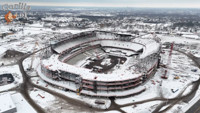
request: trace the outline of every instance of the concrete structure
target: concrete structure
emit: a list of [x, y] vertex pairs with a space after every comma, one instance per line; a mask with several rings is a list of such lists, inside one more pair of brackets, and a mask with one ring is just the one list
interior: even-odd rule
[[[81, 94], [90, 96], [107, 97], [122, 97], [131, 95], [136, 94], [145, 90], [145, 87], [139, 86], [146, 81], [149, 77], [154, 75], [159, 64], [160, 52], [160, 44], [157, 40], [153, 39], [143, 39], [135, 38], [130, 35], [126, 34], [120, 34], [107, 32], [97, 31], [92, 31], [90, 32], [86, 32], [74, 35], [56, 43], [52, 46], [52, 50], [55, 54], [49, 58], [41, 61], [41, 67], [38, 71], [38, 74], [47, 82], [56, 85], [65, 89], [80, 93]], [[98, 48], [104, 51], [101, 53], [97, 53], [95, 61], [104, 57], [100, 56], [110, 56], [108, 55], [116, 56], [119, 60], [119, 64], [112, 66], [115, 67], [120, 66], [121, 68], [117, 69], [112, 72], [104, 73], [102, 67], [96, 66], [98, 71], [94, 71], [94, 68], [90, 69], [84, 68], [88, 66], [75, 66], [68, 63], [68, 61], [81, 54], [87, 53], [87, 51], [93, 50]], [[71, 85], [64, 85], [60, 83], [56, 84], [56, 80], [60, 80], [60, 78]], [[127, 59], [127, 61], [120, 62], [121, 59]], [[96, 55], [91, 55], [90, 59]]]

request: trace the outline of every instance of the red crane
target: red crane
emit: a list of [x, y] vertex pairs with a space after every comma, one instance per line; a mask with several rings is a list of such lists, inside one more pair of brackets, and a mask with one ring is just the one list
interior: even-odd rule
[[171, 63], [172, 53], [174, 45], [174, 41], [171, 45], [171, 46], [168, 58], [168, 62], [167, 62], [165, 71], [163, 75], [163, 76], [160, 77], [164, 79], [165, 79], [169, 78], [167, 76], [168, 68]]

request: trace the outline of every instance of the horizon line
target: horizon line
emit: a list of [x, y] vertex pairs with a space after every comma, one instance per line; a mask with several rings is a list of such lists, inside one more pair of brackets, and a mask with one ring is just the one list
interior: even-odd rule
[[106, 8], [110, 8], [108, 7], [113, 8], [187, 8], [198, 9], [200, 8], [200, 4], [180, 4], [182, 5], [178, 4], [115, 4], [115, 5], [107, 3], [95, 4], [97, 3], [56, 3], [50, 2], [52, 3], [40, 2], [25, 2], [19, 1], [21, 2], [0, 2], [0, 5], [8, 4], [12, 5], [13, 4], [25, 3], [30, 6], [40, 6], [47, 7], [45, 6], [56, 7], [96, 7], [101, 8], [99, 7]]

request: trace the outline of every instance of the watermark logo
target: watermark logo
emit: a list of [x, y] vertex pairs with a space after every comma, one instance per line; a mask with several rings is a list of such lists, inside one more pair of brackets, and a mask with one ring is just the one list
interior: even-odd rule
[[17, 16], [17, 14], [13, 15], [10, 11], [5, 15], [5, 20], [7, 21], [7, 25], [8, 24], [13, 21], [13, 18], [14, 20]]
[[[16, 17], [23, 18], [27, 18], [27, 11], [30, 11], [31, 7], [25, 3], [18, 2], [20, 3], [16, 4], [6, 4], [2, 5], [2, 10], [8, 12], [5, 16], [5, 19], [7, 23], [8, 24], [14, 20], [12, 19], [18, 18]], [[15, 11], [16, 13], [14, 16], [11, 12], [11, 11]]]

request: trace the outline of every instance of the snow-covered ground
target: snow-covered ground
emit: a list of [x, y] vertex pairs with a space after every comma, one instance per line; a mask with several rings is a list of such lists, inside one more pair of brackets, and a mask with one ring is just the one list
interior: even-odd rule
[[190, 43], [188, 44], [196, 43], [200, 43], [200, 40], [186, 38], [184, 37], [176, 36], [170, 35], [172, 36], [168, 35], [158, 35], [158, 36], [161, 40], [162, 43], [169, 42], [173, 42], [178, 43], [187, 44]]
[[62, 94], [70, 98], [72, 98], [76, 100], [80, 100], [79, 101], [87, 104], [91, 106], [96, 108], [105, 109], [109, 107], [111, 103], [112, 102], [108, 99], [99, 99], [105, 101], [105, 105], [99, 105], [95, 104], [95, 100], [99, 98], [89, 98], [91, 97], [77, 95], [76, 93], [68, 91], [65, 91], [61, 89], [55, 88], [57, 87], [51, 87], [53, 86], [49, 85], [42, 80], [42, 79], [38, 77], [34, 77], [33, 79], [32, 77], [32, 83], [37, 84], [35, 85], [41, 86], [48, 89]]
[[45, 108], [52, 105], [52, 104], [55, 100], [56, 98], [52, 95], [48, 93], [43, 91], [36, 88], [33, 89], [33, 90], [28, 93], [30, 93], [30, 97], [35, 101], [36, 101], [37, 105], [38, 104], [43, 108]]
[[[198, 74], [200, 71], [196, 66], [194, 66], [192, 61], [186, 56], [182, 54], [175, 51], [173, 51], [172, 58], [172, 62], [170, 66], [168, 66], [172, 68], [168, 70], [168, 79], [161, 79], [161, 77], [164, 73], [164, 69], [162, 68], [158, 69], [158, 70], [154, 77], [153, 77], [145, 84], [143, 85], [146, 87], [146, 91], [138, 95], [131, 97], [120, 99], [116, 99], [115, 102], [120, 105], [144, 100], [162, 96], [166, 98], [173, 98], [177, 96], [185, 87], [193, 81], [197, 80], [199, 78], [199, 74]], [[155, 109], [156, 106], [160, 104], [160, 101], [153, 101], [139, 105], [133, 106], [128, 106], [121, 109], [127, 112], [131, 111], [133, 113], [135, 112], [140, 113], [151, 113], [152, 110]], [[165, 54], [162, 54], [163, 61], [161, 62], [167, 62], [168, 50], [165, 50]], [[170, 109], [169, 113], [172, 113], [173, 110], [179, 109], [180, 106], [186, 105], [185, 103], [180, 103], [180, 105], [179, 104], [171, 110]], [[189, 92], [191, 88], [190, 86], [184, 93], [185, 94]], [[192, 72], [191, 69], [197, 69], [197, 72]], [[179, 76], [181, 78], [177, 79], [174, 79], [175, 76]]]
[[6, 49], [2, 47], [0, 47], [0, 59], [5, 53]]
[[[4, 49], [1, 49], [0, 53], [2, 53], [5, 48], [6, 49], [13, 49], [22, 52], [31, 52], [33, 51], [35, 46], [35, 42], [37, 42], [39, 46], [35, 47], [38, 49], [43, 47], [50, 42], [48, 42], [49, 39], [53, 39], [57, 38], [53, 36], [56, 34], [59, 34], [70, 33], [74, 34], [79, 33], [81, 32], [90, 30], [91, 29], [79, 30], [73, 29], [75, 30], [69, 29], [60, 29], [56, 31], [51, 30], [51, 28], [47, 28], [41, 27], [43, 26], [38, 23], [35, 23], [35, 24], [24, 26], [14, 25], [16, 26], [10, 25], [2, 25], [5, 26], [0, 28], [0, 33], [8, 32], [9, 29], [15, 29], [17, 32], [13, 34], [7, 36], [0, 40], [0, 47]], [[67, 36], [62, 36], [65, 37]]]
[[[10, 92], [1, 93], [0, 95], [10, 95], [11, 99], [12, 100], [8, 100], [0, 99], [0, 101], [12, 101], [14, 105], [15, 107], [16, 105], [17, 113], [37, 113], [27, 101], [28, 100], [24, 100], [26, 99], [19, 93], [14, 91], [10, 91]], [[8, 106], [7, 106], [5, 103], [4, 107], [10, 107]]]
[[17, 108], [17, 113], [37, 113], [27, 101], [27, 99], [26, 101], [20, 93], [13, 93], [11, 96]]
[[1, 86], [0, 87], [0, 92], [3, 91], [4, 91], [14, 88], [18, 86], [23, 82], [23, 78], [21, 73], [19, 69], [19, 66], [17, 65], [13, 65], [15, 66], [9, 66], [1, 67], [0, 70], [0, 77], [1, 75], [1, 74], [10, 73], [12, 74], [14, 78], [14, 82], [13, 83]]

